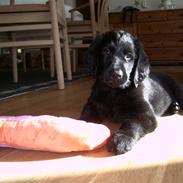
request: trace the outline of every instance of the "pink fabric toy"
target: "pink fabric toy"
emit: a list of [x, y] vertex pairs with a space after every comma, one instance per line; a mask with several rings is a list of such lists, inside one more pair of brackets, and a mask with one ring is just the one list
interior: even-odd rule
[[84, 121], [63, 117], [58, 117], [47, 115], [40, 116], [19, 116], [15, 117], [8, 116], [0, 117], [0, 147], [11, 147], [23, 149], [38, 150], [44, 151], [59, 152], [65, 152], [78, 151], [91, 150], [100, 146], [104, 144], [106, 140], [110, 135], [110, 130], [105, 126], [100, 124], [88, 123]]

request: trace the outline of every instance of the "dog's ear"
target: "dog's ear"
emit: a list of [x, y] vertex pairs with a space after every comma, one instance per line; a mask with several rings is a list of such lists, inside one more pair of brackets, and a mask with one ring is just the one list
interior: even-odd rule
[[133, 79], [135, 87], [137, 87], [139, 84], [141, 82], [149, 75], [150, 69], [149, 59], [146, 53], [145, 52], [143, 47], [139, 40], [136, 39], [135, 41], [135, 45], [136, 53], [137, 54], [136, 57], [134, 68], [134, 75]]
[[99, 52], [101, 43], [103, 36], [103, 34], [97, 34], [96, 38], [95, 39], [87, 50], [84, 55], [84, 63], [86, 68], [88, 69], [89, 73], [93, 75], [94, 76], [96, 76], [99, 62]]

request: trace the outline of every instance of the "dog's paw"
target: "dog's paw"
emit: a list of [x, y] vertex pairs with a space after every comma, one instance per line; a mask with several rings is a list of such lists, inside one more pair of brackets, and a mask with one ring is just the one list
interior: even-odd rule
[[128, 151], [130, 151], [135, 143], [135, 139], [134, 138], [129, 136], [125, 134], [120, 131], [119, 131], [115, 133], [109, 138], [109, 139], [107, 143], [107, 145], [108, 151], [118, 155], [119, 154], [123, 154], [127, 152]]

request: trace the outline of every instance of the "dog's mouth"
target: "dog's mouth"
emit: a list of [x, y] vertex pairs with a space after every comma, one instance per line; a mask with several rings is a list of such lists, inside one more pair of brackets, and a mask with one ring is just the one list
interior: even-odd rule
[[104, 83], [108, 85], [108, 86], [112, 88], [116, 88], [121, 87], [119, 86], [123, 84], [123, 83], [119, 81], [108, 79], [110, 80], [104, 80]]
[[121, 70], [115, 70], [113, 71], [109, 70], [104, 72], [100, 75], [100, 80], [104, 83], [109, 87], [114, 88], [118, 88], [122, 89], [127, 88], [130, 84], [131, 83], [129, 79], [128, 78], [127, 74]]
[[109, 78], [107, 80], [107, 78], [102, 81], [108, 86], [112, 88], [119, 88], [124, 89], [128, 87], [129, 85], [130, 87], [130, 81], [128, 80], [124, 81], [123, 79], [117, 79], [119, 80], [114, 79], [116, 80]]

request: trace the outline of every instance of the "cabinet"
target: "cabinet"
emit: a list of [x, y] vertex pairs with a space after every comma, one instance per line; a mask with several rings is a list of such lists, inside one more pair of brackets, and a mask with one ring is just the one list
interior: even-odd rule
[[[152, 62], [162, 62], [166, 63], [173, 62], [183, 62], [183, 9], [177, 9], [175, 10], [171, 10], [149, 11], [140, 11], [135, 13], [133, 20], [130, 24], [131, 29], [125, 29], [126, 22], [121, 22], [117, 24], [117, 28], [123, 29], [130, 32], [135, 35], [140, 39], [144, 46], [145, 50], [149, 57]], [[111, 25], [115, 28], [116, 23], [113, 19], [114, 14], [110, 15], [110, 19]]]
[[122, 29], [120, 30], [124, 30], [133, 34], [136, 34], [136, 14], [135, 11], [132, 17], [132, 19], [131, 19], [129, 14], [127, 14], [126, 20], [124, 23], [123, 13], [119, 12], [112, 12], [114, 13], [109, 13], [109, 21], [112, 28], [113, 29], [118, 30]]

